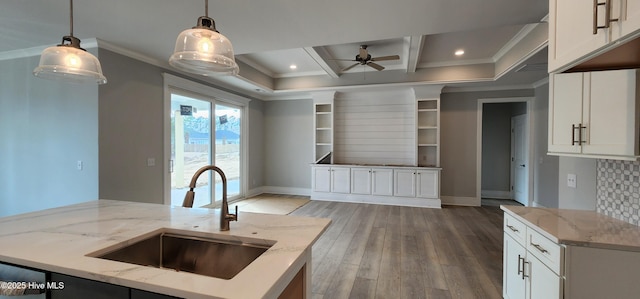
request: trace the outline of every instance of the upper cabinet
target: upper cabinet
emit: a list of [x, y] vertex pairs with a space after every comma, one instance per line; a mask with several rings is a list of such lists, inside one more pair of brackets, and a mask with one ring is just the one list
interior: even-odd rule
[[636, 54], [640, 40], [634, 40], [639, 36], [640, 22], [640, 0], [599, 0], [595, 1], [577, 0], [549, 0], [549, 72], [561, 72], [573, 68], [574, 70], [607, 69], [633, 66], [640, 66], [640, 60]]
[[639, 149], [638, 136], [640, 132], [638, 124], [639, 106], [639, 97], [637, 89], [640, 78], [638, 70], [619, 70], [611, 71], [559, 74], [550, 74], [549, 123], [548, 146], [549, 154], [622, 159], [636, 159], [640, 154]]

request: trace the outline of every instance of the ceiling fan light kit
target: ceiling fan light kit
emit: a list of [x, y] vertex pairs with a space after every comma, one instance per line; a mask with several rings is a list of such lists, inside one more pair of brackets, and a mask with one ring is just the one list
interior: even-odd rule
[[223, 35], [216, 30], [214, 20], [208, 17], [208, 0], [205, 0], [205, 16], [199, 18], [196, 26], [180, 33], [177, 39], [174, 51], [169, 60], [169, 65], [186, 72], [193, 73], [205, 76], [228, 75], [237, 75], [239, 71], [239, 67], [235, 61], [233, 48], [231, 42]]
[[386, 68], [374, 62], [379, 61], [398, 60], [401, 58], [397, 55], [395, 55], [376, 57], [371, 57], [367, 50], [368, 46], [366, 45], [361, 45], [359, 50], [359, 54], [356, 55], [355, 59], [351, 60], [341, 59], [337, 59], [335, 60], [352, 61], [357, 62], [343, 69], [342, 72], [345, 72], [353, 68], [358, 65], [366, 65], [375, 69], [381, 71]]
[[58, 80], [77, 83], [85, 83], [104, 84], [108, 82], [102, 72], [99, 60], [93, 55], [80, 47], [80, 40], [73, 36], [73, 0], [70, 0], [70, 35], [62, 37], [62, 43], [56, 46], [46, 48], [41, 55], [38, 67], [34, 69], [33, 74], [37, 77], [47, 79]]

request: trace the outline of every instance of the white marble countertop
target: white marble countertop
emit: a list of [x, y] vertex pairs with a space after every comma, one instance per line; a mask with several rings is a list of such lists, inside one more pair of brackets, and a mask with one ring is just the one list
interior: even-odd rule
[[[173, 207], [164, 205], [105, 200], [96, 200], [84, 203], [36, 212], [0, 218], [0, 261], [154, 292], [188, 298], [275, 298], [298, 271], [300, 266], [310, 258], [311, 246], [329, 225], [330, 219], [239, 212], [239, 221], [230, 223], [231, 229], [225, 232], [219, 231], [219, 210]], [[211, 234], [224, 235], [228, 238], [248, 238], [275, 241], [274, 245], [233, 278], [229, 280], [220, 279], [194, 274], [112, 261], [86, 256], [88, 254], [142, 235], [162, 228], [192, 231], [201, 234]]]
[[635, 251], [640, 251], [640, 227], [593, 211], [541, 208], [514, 206], [504, 206], [500, 208], [506, 213], [522, 221], [550, 239], [560, 244], [584, 246], [612, 249]]

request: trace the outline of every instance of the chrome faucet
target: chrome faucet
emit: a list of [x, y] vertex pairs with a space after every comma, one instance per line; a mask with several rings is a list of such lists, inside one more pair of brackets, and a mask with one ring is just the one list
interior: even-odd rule
[[216, 166], [212, 165], [208, 165], [200, 168], [196, 172], [192, 178], [189, 186], [190, 190], [186, 194], [183, 203], [183, 207], [192, 207], [195, 195], [194, 189], [196, 185], [197, 180], [202, 173], [209, 170], [213, 170], [217, 172], [220, 176], [222, 180], [223, 188], [222, 201], [220, 221], [220, 231], [228, 231], [230, 228], [229, 221], [237, 221], [238, 217], [238, 208], [236, 204], [235, 210], [235, 214], [231, 214], [228, 210], [227, 191], [227, 181], [226, 177], [224, 173], [221, 169]]

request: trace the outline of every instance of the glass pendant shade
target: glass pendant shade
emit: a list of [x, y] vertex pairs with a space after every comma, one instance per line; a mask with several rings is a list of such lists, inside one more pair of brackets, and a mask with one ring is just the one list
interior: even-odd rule
[[[47, 79], [59, 80], [78, 83], [91, 83], [104, 84], [108, 81], [102, 72], [100, 62], [94, 55], [79, 47], [80, 40], [72, 36], [64, 36], [63, 43], [57, 46], [49, 47], [44, 50], [41, 55], [39, 64], [33, 72], [36, 77]], [[69, 40], [70, 44], [64, 42]]]
[[206, 76], [225, 75], [237, 75], [239, 71], [238, 66], [235, 61], [233, 48], [231, 43], [226, 37], [215, 30], [215, 26], [212, 19], [205, 17], [200, 17], [196, 27], [182, 31], [177, 39], [174, 52], [169, 61], [170, 65], [184, 71], [198, 74]]

